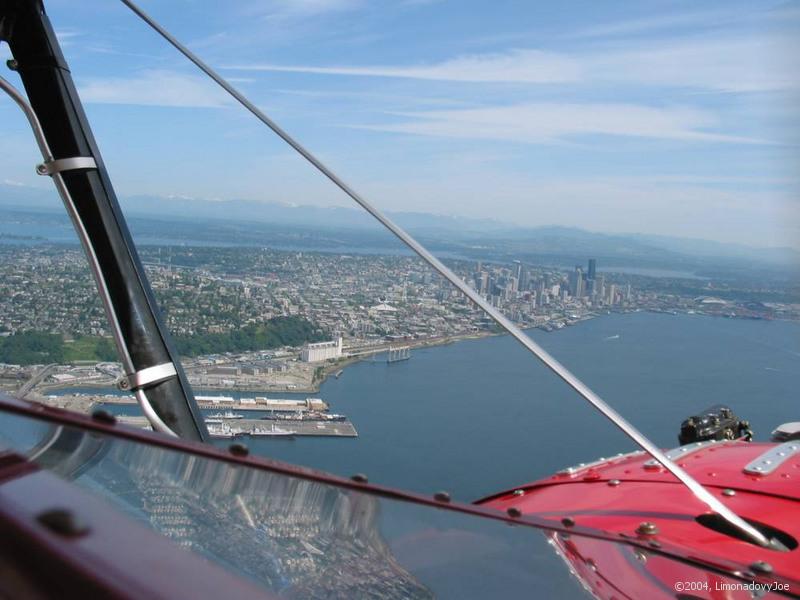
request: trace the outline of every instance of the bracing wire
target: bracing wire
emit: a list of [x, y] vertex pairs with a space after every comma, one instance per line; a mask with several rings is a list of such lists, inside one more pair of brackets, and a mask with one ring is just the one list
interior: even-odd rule
[[358, 193], [228, 82], [133, 2], [129, 0], [120, 0], [134, 13], [290, 146], [353, 200], [364, 209], [494, 320], [499, 325], [646, 452], [667, 469], [702, 502], [757, 544], [766, 547], [771, 544], [764, 535], [737, 515], [714, 496], [682, 468], [667, 457], [658, 447], [524, 332], [490, 304], [404, 230]]

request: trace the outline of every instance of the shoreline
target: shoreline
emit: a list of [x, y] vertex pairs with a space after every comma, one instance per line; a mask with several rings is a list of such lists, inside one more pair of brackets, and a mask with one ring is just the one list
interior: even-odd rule
[[[320, 377], [316, 379], [311, 387], [303, 390], [286, 390], [286, 392], [315, 393], [320, 391], [322, 384], [326, 382], [330, 376], [352, 365], [363, 361], [374, 355], [383, 353], [388, 351], [388, 344], [365, 356], [349, 356], [324, 366]], [[412, 349], [442, 346], [472, 339], [480, 339], [500, 335], [504, 333], [486, 332], [472, 332], [467, 334], [459, 334], [436, 338], [429, 338], [421, 340], [409, 340], [398, 345]], [[241, 390], [245, 391], [259, 391], [257, 390]]]
[[[388, 344], [375, 349], [376, 351], [365, 356], [346, 356], [331, 363], [318, 366], [322, 368], [321, 374], [314, 379], [311, 386], [301, 386], [290, 388], [286, 386], [243, 385], [225, 386], [192, 386], [196, 395], [203, 395], [203, 391], [218, 392], [252, 392], [301, 394], [318, 393], [322, 385], [334, 374], [354, 364], [367, 360], [374, 354], [379, 354], [388, 350]], [[472, 333], [419, 340], [411, 340], [402, 344], [412, 349], [441, 346], [468, 340], [502, 335], [502, 333], [488, 332], [472, 332]], [[106, 382], [89, 382], [74, 384], [69, 383], [38, 386], [34, 393], [46, 397], [49, 393], [57, 391], [68, 391], [72, 389], [90, 389], [105, 390], [109, 388], [116, 388], [114, 379]], [[105, 400], [113, 403], [134, 404], [137, 402], [132, 397], [116, 395]], [[65, 397], [70, 394], [60, 394]]]
[[[193, 386], [193, 390], [201, 396], [203, 391], [216, 392], [260, 392], [266, 394], [286, 393], [293, 394], [311, 394], [318, 393], [325, 382], [334, 374], [354, 364], [367, 360], [372, 356], [388, 351], [389, 343], [376, 346], [375, 351], [365, 355], [353, 356], [345, 356], [331, 363], [318, 365], [323, 370], [313, 378], [311, 385], [290, 387], [283, 385], [250, 385], [246, 384], [229, 386]], [[414, 349], [443, 346], [467, 340], [509, 335], [505, 332], [485, 331], [477, 331], [455, 335], [398, 342], [395, 344]], [[47, 384], [36, 387], [32, 392], [45, 397], [51, 392], [82, 388], [102, 390], [116, 387], [114, 379], [103, 382], [94, 381], [74, 384], [67, 383], [59, 384]], [[655, 314], [693, 316], [702, 316], [716, 318], [732, 318], [725, 315], [703, 313], [673, 312], [665, 310], [655, 310], [643, 309], [623, 312], [615, 311], [609, 314], [633, 314], [645, 312]], [[581, 318], [565, 325], [569, 327], [607, 315], [603, 313], [590, 313]], [[129, 403], [125, 396], [116, 396], [111, 402]], [[524, 329], [537, 329], [539, 326], [531, 326]], [[563, 326], [553, 331], [561, 330]], [[130, 403], [136, 403], [132, 398]]]

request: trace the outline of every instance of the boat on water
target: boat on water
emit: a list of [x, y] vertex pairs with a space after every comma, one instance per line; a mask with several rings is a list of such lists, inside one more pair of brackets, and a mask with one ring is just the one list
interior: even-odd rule
[[273, 424], [271, 428], [255, 427], [247, 434], [253, 437], [271, 437], [283, 439], [293, 439], [296, 434], [296, 431], [285, 429], [278, 427]]
[[241, 419], [245, 416], [239, 413], [235, 413], [231, 411], [226, 411], [224, 412], [220, 412], [209, 414], [208, 413], [207, 418], [216, 419], [221, 419], [230, 420]]
[[233, 427], [227, 422], [222, 420], [218, 423], [207, 423], [208, 431], [212, 439], [225, 439], [238, 437], [245, 434], [245, 430], [237, 427]]
[[261, 420], [278, 421], [344, 421], [348, 418], [344, 415], [333, 413], [325, 413], [317, 411], [299, 411], [288, 413], [271, 413], [261, 417]]
[[319, 415], [319, 420], [328, 421], [344, 421], [348, 418], [344, 415], [333, 413], [324, 413]]
[[224, 423], [220, 425], [212, 425], [208, 427], [208, 431], [212, 439], [221, 439], [234, 438], [241, 435], [241, 431], [232, 429]]

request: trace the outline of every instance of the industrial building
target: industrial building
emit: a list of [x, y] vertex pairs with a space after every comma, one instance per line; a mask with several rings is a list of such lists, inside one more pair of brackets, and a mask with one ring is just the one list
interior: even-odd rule
[[340, 357], [342, 356], [342, 337], [338, 336], [335, 340], [324, 342], [306, 344], [301, 353], [301, 360], [304, 362], [319, 362]]

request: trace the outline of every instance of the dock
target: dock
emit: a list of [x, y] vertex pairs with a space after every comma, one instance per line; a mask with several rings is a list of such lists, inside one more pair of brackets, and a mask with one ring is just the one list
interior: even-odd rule
[[[244, 431], [239, 437], [249, 437], [249, 432], [256, 428], [269, 428], [273, 422], [282, 429], [293, 431], [295, 436], [340, 437], [359, 437], [354, 425], [348, 420], [340, 421], [285, 420], [275, 421], [256, 419], [238, 419], [224, 421], [234, 429]], [[142, 416], [121, 416], [117, 417], [120, 422], [131, 426], [149, 429], [150, 425], [146, 418]], [[251, 439], [271, 439], [265, 436]]]
[[393, 363], [402, 361], [409, 360], [411, 356], [409, 346], [403, 346], [399, 347], [389, 346], [387, 358], [386, 362], [390, 364]]
[[239, 411], [260, 411], [293, 412], [315, 411], [326, 412], [329, 408], [328, 404], [319, 398], [307, 398], [303, 400], [293, 399], [270, 398], [257, 396], [253, 398], [241, 398], [237, 400], [230, 396], [212, 396], [196, 395], [195, 398], [200, 408], [212, 410], [227, 409]]
[[273, 423], [282, 429], [294, 431], [296, 436], [354, 437], [359, 436], [354, 426], [349, 420], [339, 421], [288, 420], [273, 421], [257, 419], [238, 419], [228, 422], [232, 428], [244, 430], [244, 435], [249, 435], [246, 433], [257, 427], [263, 428], [268, 427]]

